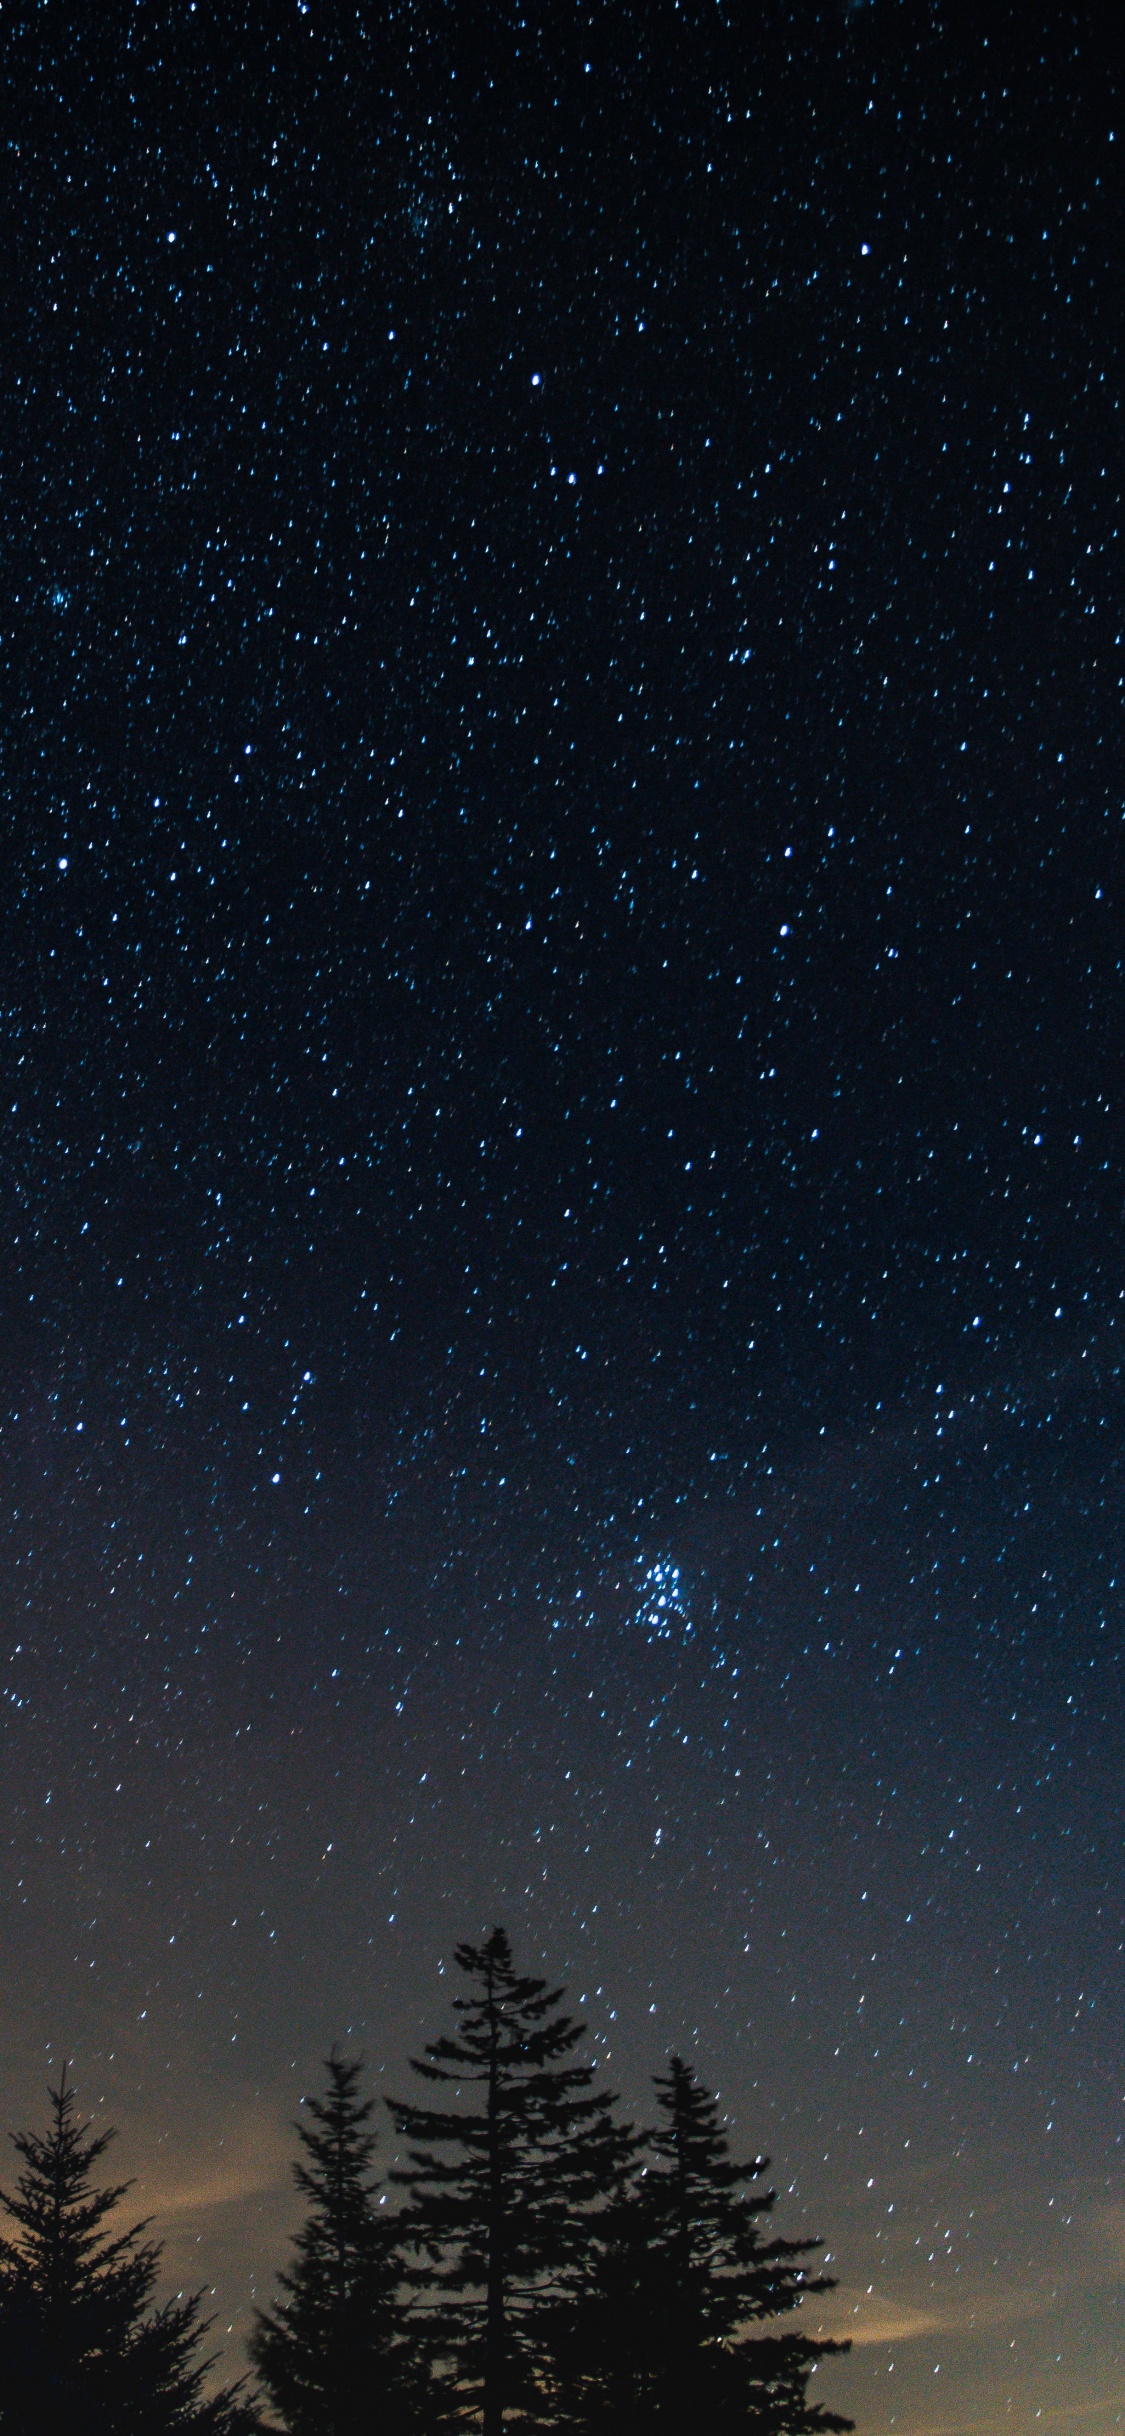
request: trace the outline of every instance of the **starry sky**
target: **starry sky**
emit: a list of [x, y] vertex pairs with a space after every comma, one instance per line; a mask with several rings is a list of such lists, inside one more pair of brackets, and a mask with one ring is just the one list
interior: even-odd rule
[[231, 2361], [291, 2225], [289, 2119], [334, 2037], [364, 2048], [380, 2088], [445, 2017], [452, 1942], [502, 1918], [523, 1956], [565, 1978], [631, 2106], [676, 2045], [720, 2092], [742, 2143], [770, 2149], [786, 2228], [825, 2235], [841, 2282], [822, 2323], [856, 2338], [827, 2395], [873, 2436], [1117, 2429], [1125, 2416], [1121, 1817], [1124, 1388], [1120, 55], [1108, 11], [911, 0], [375, 7], [14, 4], [0, 22], [3, 190], [0, 1561], [0, 2094], [6, 2123], [38, 2121], [47, 2067], [70, 2055], [83, 2101], [112, 2120], [176, 2275], [211, 2285]]

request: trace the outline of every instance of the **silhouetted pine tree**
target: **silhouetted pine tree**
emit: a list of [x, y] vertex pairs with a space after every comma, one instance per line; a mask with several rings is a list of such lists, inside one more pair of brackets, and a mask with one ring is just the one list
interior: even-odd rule
[[616, 2190], [585, 2225], [581, 2269], [551, 2312], [547, 2323], [548, 2381], [551, 2398], [550, 2425], [563, 2436], [638, 2436], [656, 2427], [655, 2413], [660, 2391], [659, 2363], [666, 2336], [666, 2314], [673, 2300], [652, 2239], [652, 2223], [636, 2184], [620, 2181]]
[[821, 2357], [848, 2347], [816, 2340], [795, 2331], [763, 2335], [756, 2328], [795, 2309], [804, 2294], [830, 2289], [832, 2278], [808, 2275], [802, 2262], [819, 2243], [766, 2238], [764, 2223], [774, 2204], [773, 2192], [747, 2190], [765, 2171], [765, 2161], [733, 2162], [715, 2101], [678, 2057], [672, 2058], [667, 2076], [656, 2080], [661, 2126], [651, 2137], [657, 2160], [623, 2188], [587, 2229], [584, 2272], [570, 2304], [555, 2314], [552, 2357], [556, 2428], [574, 2436], [766, 2436], [814, 2436], [815, 2431], [847, 2430], [851, 2422], [809, 2403], [807, 2387]]
[[585, 2217], [612, 2184], [631, 2137], [613, 2123], [613, 2097], [592, 2091], [593, 2065], [571, 2060], [584, 2028], [561, 2011], [562, 1991], [516, 1971], [506, 1934], [497, 1927], [481, 1947], [461, 1944], [454, 1955], [469, 1992], [454, 1999], [458, 2034], [437, 2039], [412, 2066], [422, 2079], [467, 2093], [476, 2103], [446, 2110], [390, 2101], [397, 2128], [409, 2145], [410, 2163], [395, 2177], [410, 2193], [403, 2224], [419, 2252], [418, 2282], [426, 2298], [425, 2340], [443, 2398], [446, 2427], [481, 2427], [485, 2436], [550, 2424], [550, 2405], [544, 2383], [545, 2349], [551, 2313], [578, 2268]]
[[748, 2190], [765, 2172], [768, 2160], [733, 2161], [715, 2100], [680, 2058], [673, 2056], [666, 2076], [655, 2079], [661, 2121], [652, 2141], [658, 2163], [645, 2175], [639, 2209], [647, 2224], [651, 2277], [648, 2325], [664, 2329], [656, 2347], [653, 2426], [674, 2436], [706, 2426], [712, 2436], [759, 2430], [773, 2436], [812, 2436], [812, 2431], [848, 2430], [852, 2422], [810, 2403], [806, 2387], [820, 2359], [849, 2347], [792, 2332], [760, 2337], [753, 2326], [791, 2313], [806, 2295], [832, 2289], [833, 2277], [810, 2274], [803, 2262], [822, 2246], [816, 2239], [767, 2238], [763, 2229], [777, 2196], [771, 2190]]
[[108, 2224], [130, 2184], [98, 2187], [91, 2178], [113, 2135], [82, 2125], [66, 2075], [50, 2093], [51, 2125], [46, 2138], [23, 2132], [12, 2136], [22, 2163], [14, 2193], [0, 2195], [15, 2232], [0, 2238], [0, 2428], [5, 2436], [249, 2436], [256, 2422], [231, 2392], [205, 2400], [202, 2389], [207, 2366], [197, 2355], [206, 2327], [198, 2294], [151, 2307], [162, 2253], [141, 2224], [113, 2233]]
[[289, 2436], [395, 2436], [415, 2424], [412, 2403], [413, 2376], [403, 2327], [402, 2268], [393, 2222], [379, 2206], [372, 2160], [377, 2141], [368, 2127], [375, 2102], [360, 2096], [361, 2062], [333, 2054], [327, 2061], [327, 2094], [308, 2101], [309, 2121], [295, 2125], [305, 2155], [292, 2167], [297, 2187], [308, 2202], [308, 2214], [294, 2240], [292, 2265], [278, 2276], [281, 2296], [272, 2312], [258, 2312], [249, 2350], [279, 2423]]

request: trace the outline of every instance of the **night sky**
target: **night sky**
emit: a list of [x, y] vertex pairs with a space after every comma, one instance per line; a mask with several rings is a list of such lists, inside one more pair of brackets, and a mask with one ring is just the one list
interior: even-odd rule
[[230, 2362], [291, 2226], [289, 2120], [335, 2037], [365, 2050], [378, 2088], [405, 2087], [404, 2055], [444, 2024], [452, 1942], [502, 1919], [523, 1958], [568, 1982], [633, 2107], [674, 2045], [719, 2089], [741, 2145], [771, 2151], [783, 2229], [824, 2234], [841, 2284], [822, 2321], [857, 2341], [822, 2383], [869, 2435], [1113, 2430], [1124, 2423], [1122, 1608], [1125, 1585], [1125, 1118], [1120, 28], [1093, 8], [671, 4], [227, 8], [16, 3], [0, 19], [3, 885], [0, 1422], [0, 2105], [4, 2124], [40, 2123], [47, 2070], [67, 2055], [185, 2277], [212, 2286]]

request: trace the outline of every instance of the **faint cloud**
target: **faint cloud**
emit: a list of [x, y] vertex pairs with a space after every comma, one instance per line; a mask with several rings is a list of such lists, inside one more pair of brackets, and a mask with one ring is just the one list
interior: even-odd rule
[[1011, 2285], [967, 2290], [951, 2303], [918, 2305], [899, 2295], [841, 2286], [819, 2322], [818, 2332], [850, 2341], [856, 2348], [878, 2345], [900, 2345], [937, 2336], [970, 2337], [988, 2330], [1026, 2322], [1049, 2312], [1055, 2306], [1055, 2294]]
[[818, 2326], [817, 2333], [848, 2340], [856, 2347], [877, 2344], [899, 2344], [926, 2337], [942, 2330], [948, 2322], [940, 2311], [912, 2306], [897, 2297], [855, 2288], [840, 2287]]
[[178, 2168], [170, 2160], [167, 2175], [139, 2176], [133, 2193], [159, 2226], [170, 2226], [174, 2221], [204, 2215], [279, 2191], [287, 2182], [287, 2162], [291, 2143], [284, 2139], [281, 2126], [255, 2115], [227, 2125], [217, 2153], [202, 2159], [197, 2151]]

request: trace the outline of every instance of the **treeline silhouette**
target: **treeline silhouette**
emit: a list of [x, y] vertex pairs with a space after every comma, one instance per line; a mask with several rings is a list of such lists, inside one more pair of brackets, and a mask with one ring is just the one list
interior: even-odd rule
[[390, 2206], [375, 2169], [374, 2101], [363, 2094], [361, 2061], [333, 2052], [322, 2094], [308, 2100], [294, 2172], [305, 2210], [271, 2310], [258, 2312], [249, 2346], [257, 2381], [209, 2395], [201, 2295], [154, 2303], [161, 2254], [144, 2225], [115, 2229], [126, 2185], [100, 2185], [95, 2174], [112, 2135], [83, 2126], [65, 2074], [52, 2094], [48, 2134], [16, 2133], [20, 2172], [4, 2201], [11, 2227], [0, 2240], [0, 2436], [456, 2436], [546, 2436], [810, 2436], [854, 2423], [810, 2401], [809, 2384], [823, 2358], [848, 2348], [785, 2325], [805, 2295], [830, 2290], [833, 2279], [814, 2265], [821, 2243], [774, 2234], [765, 2158], [734, 2161], [714, 2098], [678, 2056], [655, 2081], [656, 2127], [642, 2132], [624, 2123], [579, 2051], [585, 2030], [563, 2010], [563, 1991], [517, 1970], [503, 1929], [482, 1945], [458, 1945], [454, 2027], [411, 2063], [422, 2090], [388, 2103], [406, 2160], [390, 2177], [399, 2204]]

